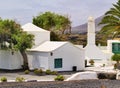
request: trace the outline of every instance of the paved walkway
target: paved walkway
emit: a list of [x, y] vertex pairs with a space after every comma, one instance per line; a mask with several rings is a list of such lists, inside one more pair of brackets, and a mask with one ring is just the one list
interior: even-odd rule
[[107, 66], [103, 67], [87, 67], [86, 66], [85, 71], [91, 71], [100, 72], [104, 72], [117, 73], [117, 70], [115, 70], [114, 71], [113, 66]]
[[[21, 77], [26, 78], [24, 79], [29, 81], [30, 80], [45, 81], [54, 81], [54, 77], [55, 79], [56, 75], [50, 75], [40, 76], [36, 75], [32, 72], [29, 73], [31, 74], [24, 74], [24, 72], [0, 72], [0, 79], [1, 77], [5, 77], [9, 80], [7, 81], [15, 81], [16, 77]], [[112, 67], [110, 66], [108, 67], [89, 67], [85, 68], [85, 71], [89, 71], [102, 72], [111, 72], [116, 73], [117, 71], [113, 69], [113, 65]], [[61, 74], [65, 76], [65, 79], [69, 78], [72, 74], [77, 73], [75, 72], [71, 72], [69, 73], [63, 73]]]
[[[32, 72], [29, 73], [31, 74], [24, 74], [24, 72], [17, 72], [15, 73], [11, 72], [13, 73], [7, 72], [2, 73], [4, 72], [0, 73], [0, 79], [1, 77], [5, 77], [9, 80], [7, 81], [15, 81], [16, 77], [21, 77], [26, 78], [24, 79], [29, 81], [30, 80], [44, 81], [54, 81], [54, 78], [57, 76], [55, 75], [50, 75], [40, 76], [36, 75]], [[66, 79], [67, 78], [71, 76], [69, 73], [68, 75], [64, 75]]]

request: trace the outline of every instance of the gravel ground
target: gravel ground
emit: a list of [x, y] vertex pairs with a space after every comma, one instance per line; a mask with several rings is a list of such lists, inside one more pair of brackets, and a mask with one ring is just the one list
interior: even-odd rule
[[43, 82], [26, 82], [18, 83], [17, 82], [9, 83], [11, 82], [7, 83], [0, 83], [0, 88], [120, 88], [120, 81], [118, 80], [83, 80], [81, 81], [61, 81], [63, 82], [57, 81], [53, 81], [45, 82], [47, 81]]

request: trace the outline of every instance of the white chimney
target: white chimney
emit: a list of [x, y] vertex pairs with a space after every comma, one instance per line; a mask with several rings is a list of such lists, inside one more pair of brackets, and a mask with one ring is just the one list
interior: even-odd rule
[[95, 45], [95, 23], [94, 18], [90, 16], [88, 19], [88, 27], [87, 40], [87, 44], [90, 45]]

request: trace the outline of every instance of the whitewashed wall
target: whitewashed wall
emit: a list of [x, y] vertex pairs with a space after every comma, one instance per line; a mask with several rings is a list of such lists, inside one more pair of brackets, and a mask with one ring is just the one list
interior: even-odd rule
[[34, 44], [36, 44], [32, 47], [37, 46], [38, 46], [42, 43], [46, 41], [50, 41], [50, 32], [45, 32], [33, 31], [27, 31], [27, 33], [35, 35], [34, 36]]
[[[84, 50], [78, 48], [73, 46], [74, 45], [67, 43], [69, 44], [66, 44], [58, 49], [56, 49], [53, 53], [52, 51], [53, 55], [53, 56], [48, 57], [50, 58], [49, 61], [49, 69], [59, 71], [72, 71], [72, 67], [75, 66], [77, 66], [77, 70], [83, 70], [85, 66], [84, 62], [85, 58], [85, 55]], [[63, 67], [61, 68], [54, 68], [54, 59], [57, 58], [62, 58], [63, 60]]]
[[[67, 44], [52, 52], [53, 54], [51, 57], [51, 52], [28, 52], [28, 58], [29, 66], [30, 70], [32, 70], [36, 68], [42, 68], [44, 70], [49, 69], [55, 71], [72, 71], [72, 67], [75, 66], [77, 66], [77, 70], [83, 70], [85, 66], [84, 62], [85, 58], [85, 53], [83, 49], [78, 49], [80, 48], [75, 47], [71, 44], [67, 43], [69, 44]], [[54, 68], [54, 59], [56, 58], [63, 58], [63, 67], [61, 68]]]
[[48, 55], [49, 57], [48, 53], [32, 52], [28, 52], [27, 56], [28, 54], [28, 62], [29, 68], [30, 70], [34, 70], [36, 68], [40, 68], [44, 70], [47, 70], [49, 68], [48, 65], [49, 64], [48, 61]]
[[86, 59], [88, 59], [89, 61], [89, 59], [102, 60], [106, 60], [107, 59], [105, 53], [101, 50], [95, 45], [87, 45], [85, 48], [85, 53]]
[[11, 51], [5, 50], [0, 50], [0, 69], [4, 69], [11, 70], [20, 69], [22, 64], [23, 64], [23, 59], [20, 53], [18, 52], [14, 52], [14, 55], [11, 54]]

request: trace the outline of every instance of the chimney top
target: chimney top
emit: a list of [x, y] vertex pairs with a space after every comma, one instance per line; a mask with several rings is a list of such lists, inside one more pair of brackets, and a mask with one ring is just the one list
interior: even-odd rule
[[88, 19], [88, 21], [93, 22], [94, 20], [95, 19], [91, 16], [89, 16]]

